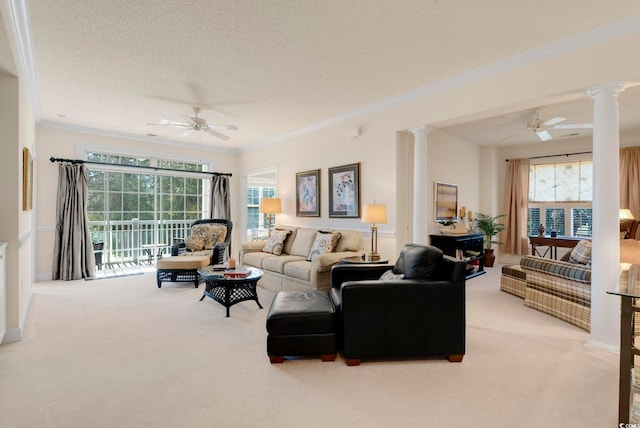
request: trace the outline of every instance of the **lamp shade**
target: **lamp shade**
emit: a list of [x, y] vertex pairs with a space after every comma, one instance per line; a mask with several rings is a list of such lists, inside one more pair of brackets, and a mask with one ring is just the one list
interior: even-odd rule
[[269, 214], [277, 214], [282, 212], [281, 207], [281, 198], [262, 198], [260, 201], [259, 212]]
[[629, 209], [620, 209], [619, 212], [619, 218], [621, 221], [630, 220], [634, 220], [634, 217], [632, 213]]
[[377, 204], [365, 204], [363, 207], [361, 221], [362, 223], [379, 224], [386, 224], [387, 220], [386, 205], [382, 204]]

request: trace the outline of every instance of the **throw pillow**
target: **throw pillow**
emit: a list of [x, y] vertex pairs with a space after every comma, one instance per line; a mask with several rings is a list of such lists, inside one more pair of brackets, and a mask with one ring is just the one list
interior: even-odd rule
[[199, 251], [205, 249], [205, 245], [206, 241], [204, 237], [197, 235], [189, 235], [185, 240], [185, 247], [190, 251]]
[[580, 240], [571, 252], [571, 254], [569, 258], [569, 262], [573, 263], [584, 264], [589, 264], [591, 260], [592, 246], [591, 241], [585, 240]]
[[382, 281], [386, 281], [399, 280], [404, 279], [404, 274], [398, 274], [394, 273], [392, 269], [390, 269], [383, 273], [383, 275], [378, 279]]
[[330, 253], [332, 252], [341, 236], [340, 232], [329, 232], [319, 231], [316, 236], [314, 243], [307, 258], [308, 261], [313, 261], [318, 255]]
[[226, 226], [218, 224], [210, 223], [202, 223], [196, 225], [192, 227], [191, 231], [191, 235], [193, 235], [201, 237], [205, 240], [204, 249], [212, 249], [215, 244], [224, 242], [226, 236], [227, 230]]
[[272, 235], [267, 241], [263, 248], [263, 252], [271, 253], [277, 255], [281, 254], [284, 246], [284, 242], [287, 237], [291, 231], [275, 231]]

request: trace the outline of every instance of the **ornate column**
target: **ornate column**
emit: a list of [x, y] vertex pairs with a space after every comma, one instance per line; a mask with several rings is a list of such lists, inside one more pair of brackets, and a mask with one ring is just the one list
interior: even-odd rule
[[414, 171], [413, 194], [414, 198], [413, 211], [413, 243], [422, 244], [428, 244], [428, 226], [429, 222], [427, 192], [428, 194], [427, 171], [428, 160], [427, 149], [427, 135], [432, 129], [425, 126], [410, 129], [414, 136]]
[[593, 138], [593, 221], [592, 241], [593, 245], [592, 258], [591, 301], [591, 335], [587, 343], [593, 346], [614, 351], [619, 349], [620, 300], [605, 293], [616, 288], [620, 272], [619, 201], [619, 124], [618, 95], [624, 88], [623, 83], [614, 83], [590, 88], [586, 92], [594, 99]]

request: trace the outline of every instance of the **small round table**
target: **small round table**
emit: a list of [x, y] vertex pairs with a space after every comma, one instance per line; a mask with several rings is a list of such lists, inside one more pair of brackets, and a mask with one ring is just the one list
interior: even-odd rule
[[[201, 301], [207, 296], [218, 302], [226, 307], [226, 317], [229, 317], [229, 310], [231, 306], [242, 301], [250, 300], [254, 300], [261, 310], [263, 308], [259, 302], [256, 290], [257, 281], [262, 277], [263, 272], [257, 268], [249, 267], [245, 268], [239, 265], [235, 270], [219, 271], [214, 271], [213, 266], [209, 265], [198, 269], [198, 273], [205, 281], [205, 288]], [[223, 275], [227, 273], [231, 274], [247, 270], [249, 274], [245, 277], [232, 277]]]

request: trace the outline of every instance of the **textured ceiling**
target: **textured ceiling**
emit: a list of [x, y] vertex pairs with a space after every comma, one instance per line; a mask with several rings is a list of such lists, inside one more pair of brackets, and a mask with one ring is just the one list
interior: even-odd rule
[[201, 117], [213, 122], [238, 125], [239, 131], [224, 131], [232, 138], [225, 142], [205, 134], [204, 140], [213, 147], [235, 148], [263, 142], [367, 105], [609, 23], [640, 13], [638, 1], [539, 0], [535, 2], [519, 0], [400, 0], [319, 1], [291, 0], [270, 1], [228, 0], [205, 1], [185, 0], [28, 0], [30, 22], [43, 121], [141, 135], [152, 133], [164, 138], [177, 139], [182, 130], [146, 124], [162, 120], [182, 120], [180, 114], [189, 115], [194, 104], [202, 108]]
[[15, 64], [13, 60], [9, 42], [5, 25], [4, 26], [4, 21], [0, 19], [0, 73], [10, 74], [17, 75]]

